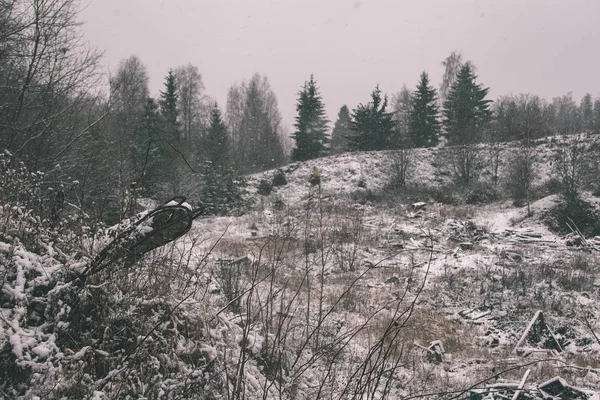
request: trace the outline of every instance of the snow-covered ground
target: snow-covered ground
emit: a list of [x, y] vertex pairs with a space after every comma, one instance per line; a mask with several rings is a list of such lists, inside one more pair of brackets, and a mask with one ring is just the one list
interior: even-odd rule
[[[249, 177], [251, 209], [239, 217], [207, 217], [196, 220], [190, 233], [127, 269], [119, 266], [90, 278], [82, 288], [67, 282], [68, 270], [79, 271], [95, 250], [65, 253], [52, 237], [31, 242], [20, 225], [0, 234], [1, 301], [0, 306], [0, 363], [10, 368], [0, 371], [0, 397], [8, 398], [118, 398], [128, 394], [133, 398], [398, 398], [466, 398], [471, 388], [518, 383], [529, 369], [525, 389], [530, 398], [542, 398], [537, 386], [559, 375], [572, 387], [600, 391], [600, 271], [597, 251], [566, 245], [569, 239], [551, 232], [539, 218], [560, 199], [554, 194], [531, 203], [531, 215], [505, 201], [479, 206], [438, 204], [422, 198], [427, 204], [419, 210], [389, 196], [377, 202], [366, 191], [379, 192], [388, 183], [391, 151], [338, 155], [283, 167], [288, 184], [274, 188], [270, 196], [258, 196], [254, 187], [268, 172]], [[411, 183], [423, 186], [442, 184], [449, 177], [435, 173], [436, 154], [440, 149], [416, 149]], [[546, 349], [546, 344], [530, 339], [524, 351], [514, 348], [539, 310], [562, 350]], [[552, 153], [570, 138], [540, 139], [536, 152], [539, 184], [552, 176]], [[320, 186], [308, 182], [313, 170], [319, 170]], [[505, 144], [502, 151], [513, 152], [517, 145]]]

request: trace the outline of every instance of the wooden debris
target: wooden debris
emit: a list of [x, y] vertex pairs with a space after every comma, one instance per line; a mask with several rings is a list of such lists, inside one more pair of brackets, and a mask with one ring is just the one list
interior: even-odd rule
[[477, 309], [467, 309], [459, 312], [459, 316], [466, 320], [468, 322], [475, 325], [481, 325], [492, 320], [489, 316], [491, 315], [491, 310], [486, 310], [482, 311]]
[[538, 387], [543, 394], [549, 398], [567, 399], [574, 400], [585, 400], [589, 399], [588, 394], [581, 390], [575, 388], [570, 385], [562, 378], [557, 376], [539, 385]]
[[552, 332], [545, 321], [542, 311], [538, 310], [530, 322], [513, 350], [517, 354], [524, 353], [524, 347], [531, 347], [541, 349], [555, 350], [559, 352], [563, 350]]
[[530, 369], [527, 369], [519, 384], [519, 385], [514, 395], [511, 400], [518, 400], [519, 396], [521, 393], [527, 379], [531, 371]]
[[474, 223], [471, 221], [467, 221], [461, 222], [453, 220], [449, 220], [446, 224], [447, 228], [451, 233], [448, 239], [452, 241], [461, 243], [462, 242], [477, 243], [483, 240], [488, 239], [493, 236], [491, 234], [480, 228]]
[[425, 351], [426, 353], [426, 357], [428, 362], [439, 363], [443, 362], [443, 358], [445, 351], [442, 343], [439, 339], [431, 342], [429, 346], [427, 347], [422, 346], [417, 343], [414, 343], [415, 346]]
[[411, 205], [413, 213], [414, 212], [422, 210], [426, 210], [427, 203], [423, 202], [416, 202]]
[[428, 346], [428, 351], [427, 358], [429, 362], [439, 363], [443, 362], [443, 357], [445, 353], [445, 351], [442, 343], [439, 339], [435, 341], [431, 342], [429, 348]]
[[463, 242], [459, 243], [459, 245], [462, 250], [472, 250], [474, 248], [474, 244], [470, 242]]
[[567, 225], [572, 233], [569, 235], [567, 235], [567, 246], [575, 246], [597, 251], [600, 251], [600, 247], [596, 238], [591, 239], [593, 240], [588, 240], [578, 228], [571, 218], [568, 218]]

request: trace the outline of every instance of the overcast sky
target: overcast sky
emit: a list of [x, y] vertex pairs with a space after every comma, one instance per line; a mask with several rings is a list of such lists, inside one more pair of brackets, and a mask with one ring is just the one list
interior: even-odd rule
[[412, 91], [422, 70], [428, 71], [433, 84], [438, 88], [443, 72], [440, 62], [454, 50], [459, 50], [477, 66], [480, 82], [491, 88], [491, 98], [510, 93], [533, 93], [548, 99], [572, 91], [577, 103], [586, 92], [600, 97], [600, 0], [361, 0], [97, 0], [89, 0], [82, 14], [86, 40], [105, 51], [105, 66], [113, 71], [121, 59], [136, 54], [148, 68], [152, 95], [157, 96], [169, 68], [189, 63], [196, 65], [202, 74], [207, 93], [224, 108], [228, 88], [257, 72], [267, 75], [276, 94], [285, 123], [291, 128], [295, 114], [296, 95], [305, 80], [314, 72], [326, 105], [329, 119], [334, 122], [340, 107], [345, 103], [352, 109], [359, 103], [367, 103], [374, 87], [378, 82], [382, 90], [390, 95], [398, 91], [405, 82]]

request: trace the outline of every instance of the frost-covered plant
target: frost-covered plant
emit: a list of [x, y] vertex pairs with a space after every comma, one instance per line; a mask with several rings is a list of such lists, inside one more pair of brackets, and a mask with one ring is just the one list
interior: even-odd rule
[[257, 188], [257, 192], [259, 195], [266, 196], [270, 195], [273, 189], [273, 185], [272, 184], [268, 179], [264, 178], [262, 178], [259, 182]]
[[287, 181], [284, 170], [280, 168], [277, 168], [273, 174], [272, 186], [276, 187], [278, 186], [282, 186], [287, 184]]
[[66, 184], [54, 177], [59, 171], [54, 171], [48, 174], [38, 171], [32, 172], [21, 162], [17, 161], [9, 152], [0, 153], [0, 207], [2, 211], [0, 217], [0, 234], [4, 234], [7, 238], [18, 237], [26, 246], [33, 247], [37, 246], [38, 237], [52, 238], [55, 244], [64, 251], [71, 249], [85, 252], [84, 243], [91, 243], [90, 226], [100, 228], [102, 224], [95, 224], [82, 209], [77, 181]]
[[133, 394], [152, 397], [183, 398], [220, 392], [221, 381], [213, 376], [219, 370], [215, 351], [203, 338], [201, 319], [193, 305], [203, 297], [201, 271], [202, 259], [186, 256], [178, 257], [178, 253], [188, 254], [199, 239], [190, 238], [189, 248], [181, 244], [154, 253], [129, 268], [117, 265], [92, 276], [85, 283], [73, 278], [73, 273], [83, 268], [87, 260], [76, 261], [69, 255], [60, 253], [51, 243], [44, 242], [38, 251], [30, 251], [17, 241], [12, 244], [0, 241], [0, 270], [2, 279], [0, 333], [0, 378], [3, 393], [10, 398], [30, 398], [34, 396], [78, 398], [117, 398]]

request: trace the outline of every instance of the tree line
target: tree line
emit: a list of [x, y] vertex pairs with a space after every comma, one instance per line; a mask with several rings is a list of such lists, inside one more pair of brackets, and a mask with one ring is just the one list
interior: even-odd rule
[[[600, 130], [600, 101], [587, 94], [578, 106], [569, 94], [548, 102], [531, 94], [502, 96], [495, 103], [488, 99], [489, 89], [478, 83], [474, 63], [463, 61], [461, 53], [453, 52], [443, 63], [445, 70], [439, 90], [432, 86], [427, 73], [423, 72], [414, 90], [404, 88], [390, 99], [376, 85], [368, 102], [351, 109], [342, 105], [333, 127], [325, 112], [325, 104], [314, 75], [300, 86], [296, 105], [297, 115], [291, 134], [284, 128], [276, 97], [266, 76], [257, 74], [230, 87], [225, 105], [219, 105], [207, 95], [202, 75], [195, 65], [182, 65], [165, 72], [164, 85], [157, 99], [150, 96], [148, 71], [142, 61], [135, 55], [121, 61], [106, 83], [101, 67], [101, 53], [82, 41], [82, 26], [78, 20], [79, 4], [76, 0], [0, 0], [0, 147], [32, 169], [44, 172], [55, 199], [70, 198], [56, 207], [77, 207], [105, 220], [118, 220], [136, 211], [136, 197], [164, 198], [184, 192], [204, 204], [211, 213], [227, 213], [239, 206], [244, 174], [275, 168], [290, 160], [302, 161], [344, 151], [363, 151], [437, 146], [441, 141], [451, 145], [541, 137], [550, 134]], [[294, 148], [286, 148], [291, 137]]]

